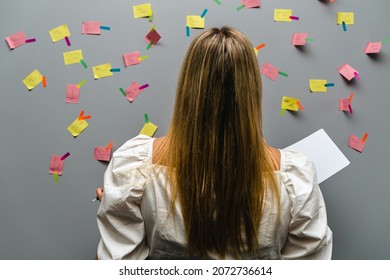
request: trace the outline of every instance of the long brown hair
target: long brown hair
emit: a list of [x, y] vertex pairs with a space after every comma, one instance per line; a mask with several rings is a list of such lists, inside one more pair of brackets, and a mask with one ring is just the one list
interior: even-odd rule
[[239, 258], [243, 254], [250, 254], [258, 250], [259, 243], [258, 236], [260, 221], [263, 214], [263, 204], [270, 193], [278, 198], [279, 194], [268, 150], [263, 137], [262, 128], [262, 85], [256, 56], [252, 45], [245, 35], [230, 27], [213, 28], [204, 32], [193, 40], [184, 59], [178, 81], [174, 111], [168, 132], [159, 149], [159, 162], [169, 167], [169, 175], [174, 196], [172, 203], [178, 198], [180, 200], [187, 240], [187, 253], [205, 258], [210, 252], [224, 258], [227, 254]]

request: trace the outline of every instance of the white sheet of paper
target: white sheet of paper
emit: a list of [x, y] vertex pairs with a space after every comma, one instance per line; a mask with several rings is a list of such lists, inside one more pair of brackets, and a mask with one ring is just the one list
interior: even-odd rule
[[313, 161], [316, 167], [318, 183], [320, 183], [332, 176], [344, 168], [349, 165], [349, 161], [339, 149], [336, 145], [324, 130], [321, 129], [299, 141], [292, 145], [285, 148], [286, 149], [294, 149], [300, 151]]

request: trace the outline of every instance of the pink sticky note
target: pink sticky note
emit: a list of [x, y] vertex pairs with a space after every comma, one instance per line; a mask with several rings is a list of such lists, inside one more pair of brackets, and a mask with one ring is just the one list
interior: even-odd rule
[[5, 38], [8, 44], [10, 49], [13, 49], [22, 45], [26, 43], [27, 38], [24, 32], [22, 31], [15, 34], [9, 36]]
[[101, 33], [101, 31], [100, 26], [101, 26], [100, 22], [94, 21], [86, 21], [82, 22], [82, 34], [100, 35]]
[[80, 88], [78, 88], [76, 84], [69, 84], [67, 85], [66, 96], [66, 102], [69, 103], [78, 103], [79, 101]]
[[277, 68], [266, 62], [266, 64], [265, 62], [260, 70], [261, 74], [262, 73], [266, 76], [272, 80], [276, 80], [279, 74], [279, 70]]
[[137, 96], [138, 96], [141, 91], [142, 90], [139, 90], [140, 85], [136, 82], [132, 82], [125, 90], [127, 98], [130, 102], [133, 102]]
[[110, 161], [111, 155], [111, 148], [107, 149], [107, 151], [105, 147], [95, 147], [94, 152], [94, 158], [95, 160], [104, 161]]
[[[338, 72], [343, 76], [349, 81], [356, 77], [359, 73], [359, 72], [348, 64], [343, 64], [338, 68]], [[357, 73], [357, 75], [354, 74]]]
[[136, 52], [126, 53], [123, 55], [124, 61], [126, 67], [133, 65], [140, 64], [141, 62], [140, 57], [140, 53], [138, 51], [134, 51]]
[[260, 0], [241, 0], [241, 3], [245, 5], [246, 8], [255, 8], [260, 7], [261, 3], [260, 4]]
[[153, 28], [145, 37], [146, 42], [149, 44], [151, 42], [155, 45], [161, 38], [161, 37], [157, 31]]
[[341, 98], [339, 101], [339, 110], [341, 111], [345, 111], [350, 112], [349, 106], [351, 106], [351, 104], [350, 99], [346, 98]]
[[373, 42], [368, 42], [365, 47], [364, 52], [367, 54], [379, 53], [381, 49], [382, 45], [382, 43], [381, 42], [377, 42], [371, 43]]
[[351, 133], [349, 138], [348, 145], [348, 146], [353, 149], [360, 152], [361, 153], [363, 152], [365, 144], [360, 138], [352, 134]]
[[52, 155], [51, 157], [49, 170], [49, 174], [53, 174], [55, 171], [58, 175], [62, 175], [63, 168], [64, 164], [64, 160], [61, 160], [62, 155]]
[[294, 33], [292, 37], [291, 44], [297, 46], [301, 46], [306, 44], [306, 39], [308, 35], [308, 33]]

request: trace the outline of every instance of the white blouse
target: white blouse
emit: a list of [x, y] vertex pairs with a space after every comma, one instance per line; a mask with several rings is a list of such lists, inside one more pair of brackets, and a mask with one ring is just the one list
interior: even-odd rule
[[[153, 164], [152, 159], [153, 143], [155, 139], [145, 135], [139, 135], [128, 141], [115, 152], [104, 176], [104, 192], [97, 215], [97, 221], [101, 236], [97, 251], [98, 259], [178, 259], [189, 258], [184, 255], [185, 245], [185, 231], [179, 201], [174, 206], [174, 215], [170, 212], [171, 204], [170, 183], [166, 176], [166, 167]], [[277, 207], [271, 203], [265, 203], [265, 210], [261, 221], [259, 233], [259, 247], [258, 254], [249, 256], [241, 256], [245, 259], [330, 259], [332, 252], [332, 232], [327, 225], [327, 220], [325, 204], [317, 180], [314, 164], [302, 154], [296, 151], [288, 150], [281, 150], [281, 169], [274, 173], [280, 183], [281, 204], [279, 225], [277, 227]], [[213, 254], [210, 259], [217, 258]]]

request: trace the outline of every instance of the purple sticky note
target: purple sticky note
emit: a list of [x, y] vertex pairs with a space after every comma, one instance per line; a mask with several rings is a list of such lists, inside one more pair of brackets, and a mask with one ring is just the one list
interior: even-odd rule
[[139, 88], [141, 86], [136, 82], [132, 82], [125, 90], [127, 98], [130, 102], [133, 102], [137, 96], [138, 96], [141, 91]]
[[58, 175], [62, 175], [62, 173], [64, 165], [64, 160], [61, 160], [62, 155], [52, 155], [51, 158], [50, 162], [49, 173], [52, 174], [57, 173]]
[[266, 64], [265, 62], [260, 70], [261, 74], [262, 73], [266, 76], [272, 80], [276, 80], [279, 74], [279, 70], [277, 68], [266, 62]]
[[66, 102], [69, 103], [79, 103], [80, 88], [78, 88], [76, 84], [69, 84], [67, 85], [66, 96]]
[[137, 51], [134, 52], [126, 53], [123, 55], [124, 61], [126, 67], [133, 65], [140, 64], [141, 62], [140, 55], [141, 54]]
[[82, 34], [99, 35], [101, 34], [101, 31], [100, 26], [101, 26], [100, 22], [94, 21], [83, 21], [82, 24]]
[[13, 49], [22, 45], [25, 44], [27, 39], [25, 33], [22, 31], [15, 34], [9, 36], [5, 38], [8, 44], [10, 49]]

